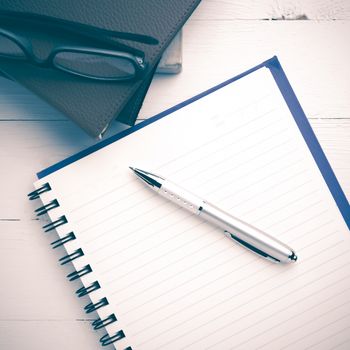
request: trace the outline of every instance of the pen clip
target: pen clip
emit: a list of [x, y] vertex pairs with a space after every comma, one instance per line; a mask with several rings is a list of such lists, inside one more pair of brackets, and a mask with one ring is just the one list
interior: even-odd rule
[[230, 238], [234, 240], [241, 245], [245, 247], [258, 255], [263, 257], [271, 261], [277, 263], [281, 261], [277, 259], [259, 249], [246, 242], [234, 235], [227, 231], [225, 231], [225, 234]]

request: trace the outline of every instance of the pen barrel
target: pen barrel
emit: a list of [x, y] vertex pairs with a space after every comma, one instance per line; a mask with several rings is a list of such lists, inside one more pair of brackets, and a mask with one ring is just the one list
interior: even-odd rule
[[158, 193], [165, 198], [173, 202], [194, 214], [198, 214], [199, 209], [203, 203], [203, 199], [188, 191], [182, 187], [170, 181], [166, 180], [158, 190]]
[[292, 249], [277, 239], [247, 223], [237, 218], [208, 202], [204, 202], [199, 212], [200, 217], [207, 221], [224, 230], [227, 236], [228, 236], [252, 251], [269, 259], [276, 262], [288, 263], [296, 259], [296, 257]]
[[288, 263], [296, 260], [296, 256], [292, 249], [272, 236], [235, 217], [212, 204], [204, 201], [204, 200], [171, 181], [165, 180], [162, 185], [157, 191], [162, 196], [193, 213], [198, 215], [205, 220], [224, 230], [225, 234], [231, 239], [257, 254], [266, 258], [274, 262]]

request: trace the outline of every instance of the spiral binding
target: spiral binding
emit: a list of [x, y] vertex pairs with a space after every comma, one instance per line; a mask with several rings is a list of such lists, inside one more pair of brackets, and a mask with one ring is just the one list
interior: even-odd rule
[[59, 207], [59, 204], [57, 200], [55, 199], [54, 199], [47, 204], [35, 210], [35, 211], [38, 217], [48, 212], [50, 210]]
[[38, 199], [42, 193], [46, 192], [51, 190], [51, 185], [50, 187], [49, 183], [44, 183], [40, 188], [35, 190], [32, 192], [28, 194], [29, 200], [31, 200]]
[[[103, 328], [117, 321], [117, 317], [113, 313], [103, 319], [99, 318], [94, 320], [92, 323], [93, 330], [97, 330]], [[102, 346], [107, 346], [126, 337], [122, 329], [112, 335], [106, 334], [99, 339]], [[101, 288], [101, 287], [98, 281], [93, 281], [90, 285], [81, 287], [75, 292], [79, 298], [88, 295]], [[95, 303], [91, 302], [84, 307], [85, 312], [88, 314], [101, 308], [109, 304], [108, 299], [105, 296]], [[47, 213], [51, 210], [61, 206], [56, 198], [51, 201], [35, 210], [36, 215], [40, 216]], [[43, 226], [44, 232], [50, 232], [58, 227], [68, 223], [66, 216], [62, 215], [57, 219]], [[66, 276], [70, 282], [80, 278], [85, 275], [89, 274], [93, 271], [90, 265], [86, 265], [79, 270], [71, 273]], [[59, 259], [60, 264], [64, 265], [85, 255], [80, 247], [73, 252], [64, 256]], [[55, 249], [66, 244], [67, 243], [76, 239], [74, 232], [70, 231], [67, 235], [52, 242], [51, 243], [52, 248]], [[49, 183], [45, 183], [39, 188], [28, 194], [29, 200], [39, 199], [40, 195], [46, 192], [51, 191], [51, 187]], [[129, 346], [123, 350], [133, 350]]]

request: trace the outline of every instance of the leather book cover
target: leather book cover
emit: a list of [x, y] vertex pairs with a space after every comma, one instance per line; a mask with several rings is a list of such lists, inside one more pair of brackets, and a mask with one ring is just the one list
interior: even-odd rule
[[[74, 121], [93, 137], [101, 135], [113, 118], [130, 125], [134, 123], [158, 62], [164, 50], [201, 0], [101, 0], [97, 2], [93, 0], [29, 0], [0, 0], [0, 15], [11, 16], [19, 26], [12, 30], [32, 40], [34, 54], [43, 60], [56, 45], [77, 45], [122, 50], [137, 54], [142, 54], [147, 65], [146, 69], [141, 79], [137, 80], [118, 82], [98, 81], [79, 77], [54, 69], [49, 69], [14, 60], [0, 58], [0, 68], [4, 73], [47, 101]], [[80, 32], [73, 35], [63, 35], [65, 30], [52, 32], [44, 27], [46, 22], [52, 21], [63, 25], [72, 23], [82, 26]], [[29, 18], [45, 19], [42, 24], [45, 29], [33, 33], [27, 30], [21, 25]], [[86, 34], [83, 29], [88, 27], [96, 29], [95, 35]]]

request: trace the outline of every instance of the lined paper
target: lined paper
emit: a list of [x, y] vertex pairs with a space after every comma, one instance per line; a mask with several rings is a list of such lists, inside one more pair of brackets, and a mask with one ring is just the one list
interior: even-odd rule
[[[77, 239], [73, 244], [82, 248], [95, 275], [82, 277], [83, 284], [97, 278], [102, 287], [100, 293], [108, 298], [110, 306], [98, 310], [102, 316], [114, 312], [119, 322], [106, 327], [109, 332], [122, 328], [126, 335], [127, 343], [134, 349], [322, 349], [344, 349], [348, 344], [350, 321], [350, 272], [349, 232], [321, 175], [269, 71], [263, 68], [242, 78], [148, 126], [40, 180], [37, 185], [49, 181], [53, 191], [42, 196], [45, 203], [53, 196], [59, 200], [61, 207], [50, 212], [51, 220], [64, 212]], [[173, 180], [238, 217], [273, 235], [292, 247], [298, 255], [298, 263], [287, 265], [273, 264], [251, 253], [231, 241], [218, 229], [155, 194], [133, 175], [128, 166], [134, 166], [158, 173]], [[61, 227], [56, 230], [63, 237], [67, 228]]]

